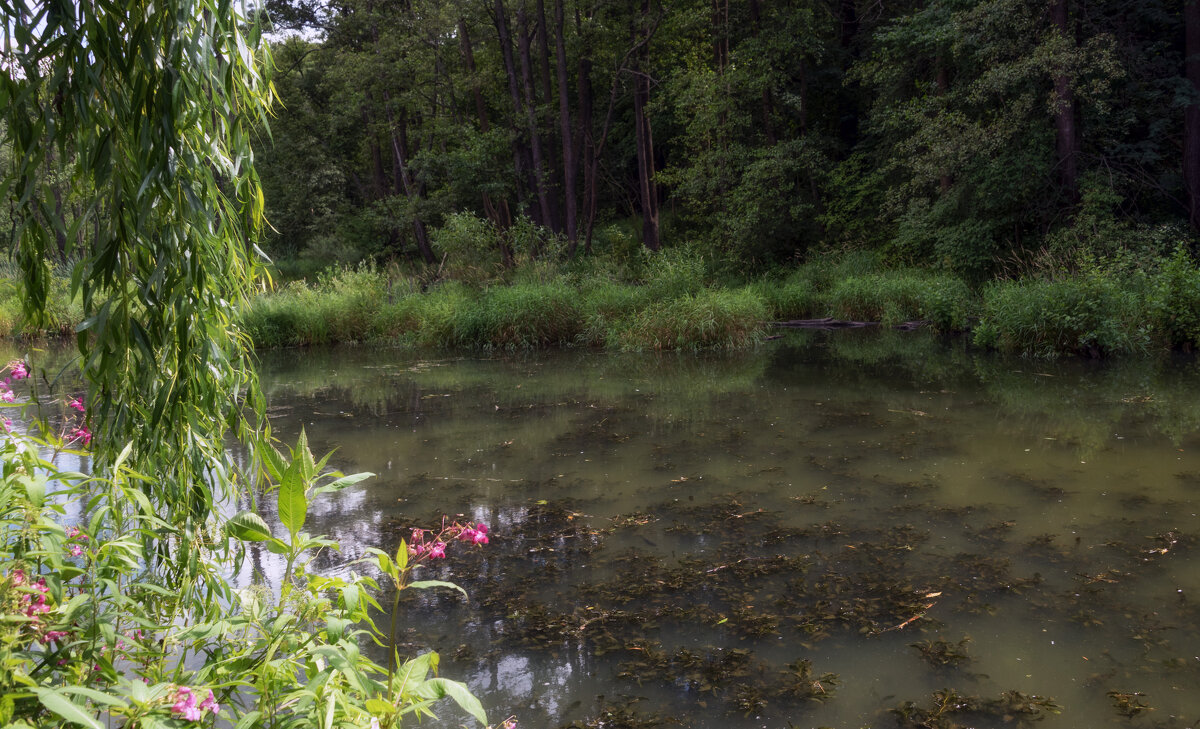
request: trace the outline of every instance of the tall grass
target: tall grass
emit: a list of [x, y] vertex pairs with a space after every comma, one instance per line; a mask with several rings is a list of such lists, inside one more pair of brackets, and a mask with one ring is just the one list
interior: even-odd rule
[[761, 299], [748, 289], [736, 291], [707, 289], [695, 294], [658, 302], [649, 306], [627, 321], [619, 322], [609, 334], [609, 345], [625, 350], [724, 349], [730, 350], [746, 348], [761, 339], [769, 310]]
[[1003, 351], [1050, 358], [1065, 353], [1094, 357], [1110, 354], [1141, 353], [1149, 349], [1153, 340], [1145, 290], [1132, 287], [1113, 278], [1097, 275], [1082, 275], [1063, 279], [996, 282], [986, 288], [983, 295], [981, 320], [973, 334], [974, 344]]
[[901, 270], [889, 272], [850, 276], [834, 283], [826, 296], [827, 305], [833, 316], [840, 318], [882, 322], [888, 325], [917, 320], [927, 320], [936, 329], [944, 331], [964, 329], [971, 300], [970, 290], [962, 280], [946, 274], [938, 274], [915, 270]]

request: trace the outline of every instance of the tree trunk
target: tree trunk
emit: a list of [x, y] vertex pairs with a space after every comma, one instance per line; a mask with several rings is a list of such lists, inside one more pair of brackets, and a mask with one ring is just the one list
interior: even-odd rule
[[[489, 116], [477, 75], [473, 52], [465, 20], [460, 17], [457, 25], [464, 66], [470, 77], [470, 84], [477, 116], [481, 132], [486, 134], [490, 128]], [[511, 216], [507, 200], [501, 199], [498, 203], [493, 201], [488, 193], [482, 192], [482, 199], [485, 212], [490, 221], [502, 230], [507, 230], [511, 225]], [[514, 262], [511, 247], [505, 242], [501, 243], [501, 254], [505, 267], [511, 266]]]
[[[598, 159], [593, 131], [594, 117], [594, 90], [592, 85], [591, 74], [593, 65], [590, 46], [581, 48], [577, 71], [577, 90], [579, 114], [579, 131], [576, 147], [581, 156], [583, 172], [584, 230], [585, 252], [591, 253], [591, 244], [596, 212], [597, 198], [596, 186]], [[577, 34], [582, 40], [584, 36], [580, 13], [577, 6], [575, 19]]]
[[574, 141], [569, 112], [567, 64], [565, 45], [564, 13], [563, 0], [555, 0], [555, 23], [556, 37], [555, 42], [558, 89], [560, 135], [562, 144], [563, 176], [563, 194], [565, 209], [565, 229], [568, 240], [568, 254], [574, 255], [578, 241], [577, 220], [576, 181], [578, 165], [578, 152]]
[[520, 65], [524, 92], [525, 112], [529, 133], [536, 193], [542, 218], [543, 224], [554, 228], [554, 224], [545, 177], [544, 156], [538, 127], [532, 74], [531, 43], [524, 3], [518, 5], [516, 16]]
[[[403, 193], [410, 202], [419, 201], [419, 194], [409, 172], [407, 165], [407, 151], [405, 122], [402, 114], [399, 127], [396, 123], [394, 115], [390, 107], [390, 100], [385, 92], [384, 100], [387, 117], [391, 132], [390, 136], [394, 160], [394, 172], [397, 179], [397, 191]], [[436, 260], [432, 251], [425, 224], [414, 211], [413, 218], [413, 226], [418, 250], [426, 264], [433, 264]]]
[[[1054, 77], [1056, 146], [1060, 184], [1067, 199], [1073, 204], [1079, 201], [1078, 181], [1077, 106], [1071, 86], [1071, 78], [1065, 73], [1060, 73]], [[1071, 37], [1069, 26], [1069, 0], [1055, 0], [1051, 10], [1052, 21], [1058, 31], [1064, 38]]]
[[[638, 167], [639, 189], [643, 221], [643, 242], [646, 247], [654, 251], [660, 250], [657, 191], [654, 176], [654, 153], [651, 126], [645, 109], [649, 100], [650, 80], [645, 70], [649, 65], [648, 42], [640, 48], [634, 70], [634, 118]], [[634, 41], [636, 45], [639, 37], [644, 40], [648, 39], [649, 0], [642, 0], [640, 21], [634, 30]]]
[[[1184, 125], [1183, 170], [1189, 220], [1194, 230], [1200, 230], [1200, 101], [1189, 105], [1185, 111]], [[1185, 41], [1185, 75], [1195, 97], [1200, 99], [1200, 0], [1185, 0], [1184, 7]]]
[[[858, 114], [855, 98], [856, 82], [847, 82], [838, 96], [838, 115], [839, 138], [848, 149], [857, 145], [859, 133]], [[845, 55], [846, 66], [843, 71], [849, 69], [858, 58], [854, 42], [859, 30], [859, 21], [855, 0], [839, 0], [840, 47]]]
[[[507, 79], [510, 96], [514, 108], [513, 127], [515, 131], [524, 114], [523, 104], [513, 57], [511, 36], [508, 27], [503, 0], [494, 0], [494, 22], [497, 30], [502, 59]], [[525, 184], [530, 166], [527, 162], [529, 155], [527, 147], [521, 143], [518, 133], [513, 135], [514, 166], [517, 180], [517, 189], [518, 205], [523, 207]]]
[[[538, 114], [539, 128], [545, 130], [543, 147], [546, 157], [546, 184], [553, 221], [551, 226], [557, 233], [563, 233], [563, 211], [559, 196], [554, 192], [562, 188], [562, 160], [558, 159], [559, 152], [554, 144], [550, 109], [554, 96], [551, 82], [549, 36], [549, 31], [544, 0], [537, 0], [536, 9], [537, 14], [536, 31], [539, 79], [541, 88], [541, 103], [544, 107], [545, 111]], [[534, 106], [538, 110], [542, 110], [543, 106]]]

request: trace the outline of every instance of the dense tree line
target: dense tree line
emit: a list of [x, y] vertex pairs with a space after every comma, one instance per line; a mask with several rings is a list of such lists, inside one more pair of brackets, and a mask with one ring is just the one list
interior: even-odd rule
[[737, 265], [786, 261], [832, 245], [880, 249], [899, 260], [943, 266], [967, 276], [985, 276], [1044, 255], [1164, 248], [1189, 237], [1200, 222], [1200, 5], [1194, 0], [742, 0], [340, 0], [328, 4], [278, 1], [267, 5], [279, 34], [302, 30], [275, 44], [275, 83], [283, 105], [258, 153], [274, 253], [330, 259], [413, 257], [438, 261], [436, 232], [453, 213], [489, 220], [504, 261], [514, 256], [508, 230], [530, 222], [557, 233], [571, 255], [614, 245], [608, 230], [617, 221], [648, 249], [686, 241]]

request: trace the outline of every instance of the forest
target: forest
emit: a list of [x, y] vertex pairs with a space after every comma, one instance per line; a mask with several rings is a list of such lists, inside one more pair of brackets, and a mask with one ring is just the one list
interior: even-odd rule
[[[274, 0], [268, 3], [279, 105], [255, 157], [266, 197], [266, 250], [278, 259], [303, 259], [314, 267], [334, 262], [417, 260], [431, 265], [469, 255], [510, 266], [524, 244], [532, 255], [628, 254], [631, 249], [688, 246], [720, 271], [765, 271], [833, 251], [868, 250], [892, 263], [941, 269], [973, 283], [1077, 264], [1081, 255], [1159, 258], [1194, 240], [1200, 212], [1200, 7], [1180, 0], [922, 0], [885, 3], [875, 0], [342, 0]], [[552, 249], [530, 228], [551, 233], [562, 244]]]

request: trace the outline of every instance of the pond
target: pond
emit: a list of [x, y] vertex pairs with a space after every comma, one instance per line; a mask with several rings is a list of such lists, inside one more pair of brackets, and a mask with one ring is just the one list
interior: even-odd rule
[[[495, 721], [514, 714], [524, 727], [889, 727], [1010, 726], [1039, 718], [1044, 728], [1112, 725], [1190, 727], [1200, 720], [1200, 571], [1195, 567], [1200, 520], [1200, 367], [1191, 359], [1089, 363], [1001, 359], [919, 333], [794, 332], [751, 353], [727, 356], [624, 355], [574, 352], [529, 356], [419, 356], [402, 350], [292, 350], [262, 354], [261, 371], [277, 433], [287, 442], [304, 426], [317, 453], [336, 448], [332, 463], [345, 472], [372, 470], [378, 477], [316, 504], [308, 526], [341, 542], [342, 554], [321, 555], [320, 569], [342, 571], [369, 546], [393, 550], [412, 526], [431, 526], [445, 513], [488, 523], [493, 540], [485, 550], [458, 549], [425, 576], [457, 581], [472, 595], [421, 593], [401, 601], [402, 651], [439, 650], [444, 675], [468, 681]], [[273, 557], [263, 553], [256, 566], [269, 576]], [[446, 712], [441, 725], [454, 726], [462, 719]]]

